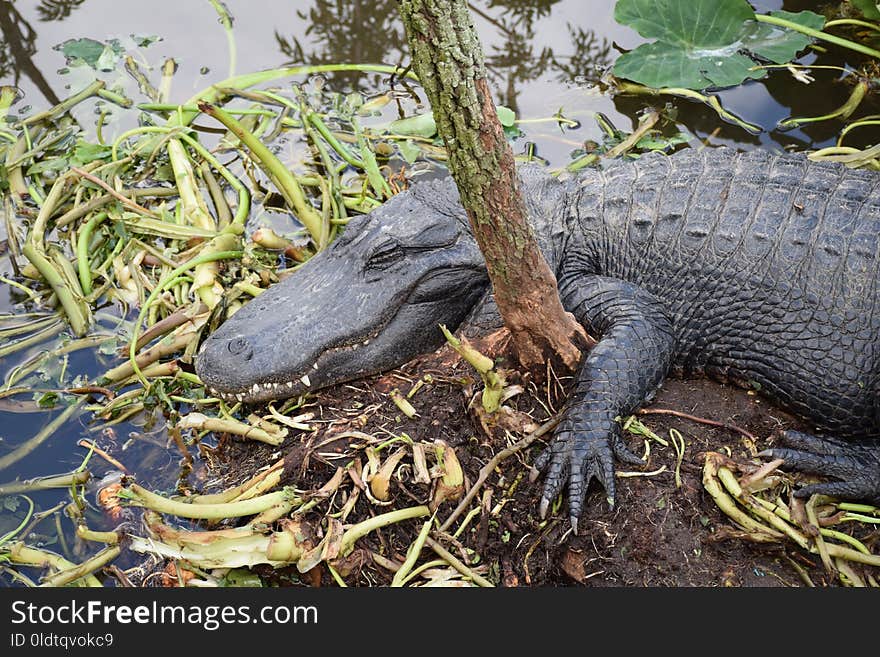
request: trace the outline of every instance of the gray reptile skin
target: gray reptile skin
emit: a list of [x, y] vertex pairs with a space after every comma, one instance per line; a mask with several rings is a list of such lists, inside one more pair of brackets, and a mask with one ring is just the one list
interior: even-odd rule
[[[541, 513], [567, 483], [571, 519], [576, 528], [590, 479], [597, 478], [614, 503], [614, 458], [640, 463], [625, 445], [616, 419], [642, 406], [670, 373], [705, 375], [751, 387], [804, 418], [831, 439], [788, 431], [789, 448], [770, 449], [766, 455], [784, 458], [788, 465], [839, 479], [802, 488], [798, 494], [822, 493], [880, 502], [880, 313], [877, 282], [880, 259], [880, 175], [828, 163], [812, 163], [803, 156], [720, 150], [646, 156], [638, 161], [584, 172], [564, 183], [531, 168], [522, 171], [522, 188], [544, 255], [556, 272], [563, 303], [599, 341], [586, 358], [551, 446], [535, 464], [545, 472]], [[447, 181], [416, 185], [364, 219], [353, 221], [342, 240], [242, 309], [207, 339], [196, 365], [201, 379], [217, 394], [250, 402], [282, 397], [391, 368], [440, 342], [435, 324], [459, 325], [489, 287], [453, 185]]]

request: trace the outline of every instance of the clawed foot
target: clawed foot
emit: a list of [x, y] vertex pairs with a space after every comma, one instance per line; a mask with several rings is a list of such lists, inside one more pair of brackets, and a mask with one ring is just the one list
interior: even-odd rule
[[587, 489], [591, 480], [595, 477], [606, 491], [608, 503], [613, 508], [615, 500], [614, 458], [632, 465], [644, 465], [644, 461], [629, 450], [623, 441], [618, 423], [612, 420], [610, 426], [596, 427], [589, 431], [573, 429], [573, 423], [563, 420], [556, 432], [552, 443], [535, 461], [535, 470], [546, 473], [539, 509], [541, 518], [546, 517], [551, 501], [558, 495], [567, 481], [568, 485], [569, 512], [572, 529], [577, 534], [578, 520], [582, 512]]
[[801, 471], [833, 477], [836, 481], [807, 485], [795, 491], [795, 496], [803, 498], [815, 494], [822, 494], [846, 500], [864, 500], [874, 503], [880, 503], [880, 445], [855, 444], [827, 438], [821, 438], [797, 431], [790, 430], [782, 433], [782, 442], [789, 447], [767, 449], [758, 456], [783, 459], [786, 466]]

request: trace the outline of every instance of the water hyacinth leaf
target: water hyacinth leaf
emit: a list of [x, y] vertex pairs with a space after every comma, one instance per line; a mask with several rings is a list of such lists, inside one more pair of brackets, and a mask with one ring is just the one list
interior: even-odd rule
[[25, 172], [26, 175], [31, 176], [46, 173], [52, 171], [57, 171], [68, 170], [70, 162], [66, 158], [53, 158], [40, 161], [30, 166]]
[[850, 0], [851, 4], [858, 9], [861, 14], [866, 18], [872, 20], [880, 20], [880, 2], [876, 2], [875, 0]]
[[[725, 87], [739, 84], [745, 80], [761, 78], [766, 74], [763, 70], [755, 70], [756, 60], [783, 63], [789, 61], [812, 41], [810, 37], [785, 29], [757, 22], [750, 6], [743, 0], [618, 0], [615, 11], [616, 21], [634, 27], [643, 37], [658, 39], [652, 43], [642, 45], [618, 58], [614, 66], [615, 76], [629, 79], [654, 88], [681, 87], [698, 90], [710, 87]], [[825, 19], [812, 12], [773, 12], [774, 16], [815, 29], [821, 29]]]
[[109, 146], [91, 143], [79, 139], [74, 149], [72, 162], [74, 166], [81, 166], [97, 160], [104, 160], [110, 157], [113, 149]]
[[68, 65], [72, 65], [78, 62], [82, 62], [95, 69], [105, 71], [111, 71], [115, 69], [118, 60], [123, 51], [118, 41], [112, 38], [107, 44], [88, 38], [71, 39], [56, 46], [65, 56]]
[[[750, 21], [745, 25], [742, 40], [742, 45], [755, 54], [774, 63], [780, 64], [788, 62], [811, 43], [812, 39], [808, 36], [801, 33], [767, 24]], [[790, 21], [797, 24], [817, 30], [821, 30], [825, 23], [824, 17], [811, 11], [803, 11], [796, 13], [784, 11], [773, 11], [770, 15]]]

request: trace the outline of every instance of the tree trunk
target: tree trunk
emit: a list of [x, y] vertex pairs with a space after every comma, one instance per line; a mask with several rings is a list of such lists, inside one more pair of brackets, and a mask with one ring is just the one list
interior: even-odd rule
[[408, 38], [413, 68], [420, 80], [431, 106], [439, 133], [445, 142], [449, 157], [448, 163], [478, 244], [485, 258], [499, 311], [512, 337], [519, 361], [524, 367], [534, 370], [549, 359], [574, 370], [579, 364], [581, 353], [577, 343], [584, 342], [586, 335], [581, 326], [561, 305], [555, 277], [543, 257], [528, 221], [518, 182], [513, 155], [498, 119], [486, 77], [482, 49], [465, 0], [399, 0], [399, 7]]

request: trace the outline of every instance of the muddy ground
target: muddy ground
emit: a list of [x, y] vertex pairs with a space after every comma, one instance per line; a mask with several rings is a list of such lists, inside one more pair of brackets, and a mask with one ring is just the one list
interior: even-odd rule
[[[676, 452], [653, 442], [645, 472], [666, 468], [660, 475], [618, 477], [617, 507], [611, 510], [596, 482], [591, 485], [579, 535], [571, 535], [564, 499], [545, 523], [536, 514], [542, 480], [529, 481], [529, 467], [547, 441], [541, 440], [501, 463], [472, 506], [483, 500], [486, 510], [476, 516], [451, 547], [461, 557], [467, 547], [480, 556], [475, 570], [504, 586], [805, 586], [804, 572], [814, 584], [837, 586], [840, 580], [826, 573], [818, 559], [792, 544], [756, 544], [730, 536], [735, 528], [706, 492], [701, 481], [705, 451], [725, 451], [743, 461], [770, 444], [775, 430], [800, 424], [752, 392], [710, 381], [669, 379], [648, 409], [670, 409], [735, 425], [758, 437], [754, 446], [739, 433], [668, 415], [641, 416], [642, 420], [660, 436], [668, 438], [670, 427], [680, 431], [686, 442], [679, 488], [674, 480]], [[318, 392], [306, 410], [314, 412], [317, 431], [290, 436], [281, 447], [292, 482], [300, 489], [317, 490], [329, 480], [338, 467], [364, 455], [353, 448], [366, 434], [384, 440], [401, 433], [428, 443], [440, 438], [454, 447], [470, 484], [493, 455], [523, 435], [481, 425], [475, 401], [474, 371], [446, 346], [388, 374]], [[423, 522], [419, 520], [401, 523], [369, 535], [358, 542], [359, 550], [336, 569], [349, 585], [388, 585], [394, 573], [370, 556], [376, 553], [400, 564]], [[213, 461], [213, 477], [220, 473], [229, 485], [236, 484], [279, 457], [279, 450], [224, 439]], [[525, 389], [506, 403], [541, 424], [561, 407], [568, 381], [551, 375], [541, 387], [511, 371], [508, 383], [519, 383]], [[392, 482], [392, 504], [381, 507], [360, 496], [345, 524], [396, 508], [427, 503], [432, 487], [411, 482], [412, 469], [405, 459]], [[266, 580], [334, 586], [329, 570], [323, 564], [304, 577], [293, 568], [259, 571]], [[388, 396], [394, 388], [407, 393], [418, 380], [429, 379], [411, 399], [419, 415], [407, 418]], [[307, 516], [319, 535], [330, 506], [319, 506]], [[632, 451], [642, 455], [645, 439], [628, 434]], [[504, 340], [482, 343], [483, 349], [503, 354]], [[437, 515], [441, 520], [450, 514], [456, 503], [445, 502]], [[347, 495], [344, 485], [332, 505], [337, 511]], [[520, 425], [529, 418], [517, 414]], [[348, 433], [356, 437], [333, 439]]]

